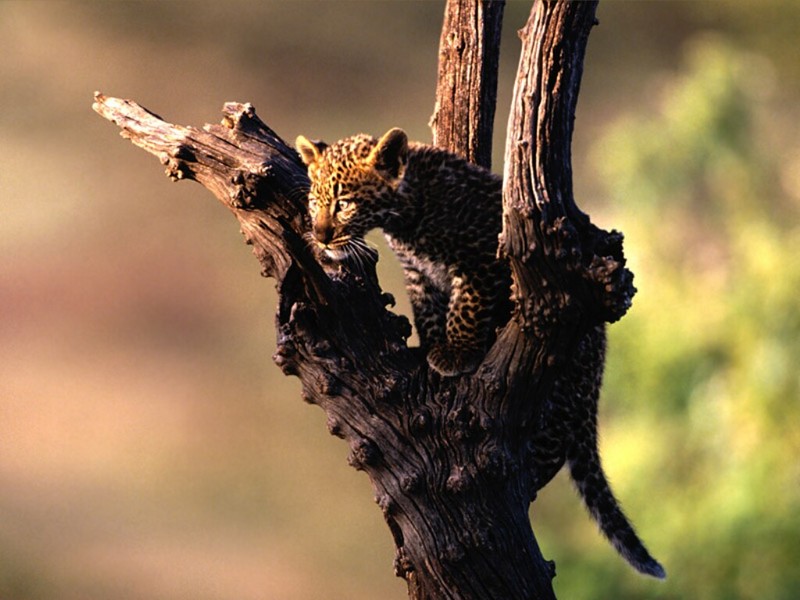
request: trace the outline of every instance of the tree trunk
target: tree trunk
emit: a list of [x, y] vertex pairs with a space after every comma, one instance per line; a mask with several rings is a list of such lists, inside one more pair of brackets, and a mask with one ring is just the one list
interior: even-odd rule
[[[575, 205], [571, 191], [570, 150], [573, 118], [587, 36], [594, 20], [595, 2], [537, 2], [522, 34], [523, 46], [506, 149], [504, 219], [500, 250], [513, 267], [515, 312], [475, 374], [444, 378], [428, 368], [424, 355], [405, 344], [411, 329], [407, 319], [386, 309], [393, 299], [380, 291], [373, 265], [329, 274], [316, 262], [302, 236], [308, 231], [304, 191], [308, 186], [306, 172], [295, 152], [257, 118], [251, 105], [225, 104], [223, 123], [198, 129], [171, 125], [133, 103], [96, 94], [94, 109], [120, 126], [131, 141], [159, 157], [173, 179], [196, 179], [234, 213], [266, 276], [276, 279], [280, 297], [276, 320], [278, 343], [274, 358], [284, 373], [301, 378], [304, 400], [325, 410], [329, 431], [350, 444], [349, 464], [368, 474], [396, 546], [395, 572], [407, 581], [411, 599], [552, 599], [553, 566], [541, 557], [527, 513], [543, 477], [536, 469], [532, 444], [539, 427], [542, 407], [579, 343], [602, 322], [618, 319], [627, 309], [633, 290], [622, 256], [620, 236], [597, 229]], [[466, 112], [485, 115], [492, 111], [475, 104], [474, 90], [486, 102], [491, 76], [475, 89], [466, 79], [454, 86], [454, 109], [447, 114], [441, 97], [434, 118], [434, 130], [451, 129]], [[450, 143], [437, 133], [437, 141], [461, 150], [476, 161], [485, 161], [486, 121], [478, 133], [454, 134]], [[471, 101], [460, 105], [464, 92]]]

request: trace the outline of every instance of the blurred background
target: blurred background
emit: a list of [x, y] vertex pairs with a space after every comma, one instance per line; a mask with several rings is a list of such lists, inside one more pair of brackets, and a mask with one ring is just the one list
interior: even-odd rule
[[[157, 160], [118, 137], [117, 128], [91, 112], [92, 91], [133, 99], [175, 123], [199, 125], [218, 121], [223, 101], [252, 101], [263, 120], [289, 141], [299, 133], [330, 141], [360, 131], [376, 134], [401, 125], [416, 139], [429, 141], [442, 2], [270, 2], [1, 1], [0, 6], [0, 600], [405, 599], [405, 584], [392, 574], [393, 545], [366, 477], [346, 466], [347, 446], [327, 433], [322, 412], [301, 402], [298, 382], [273, 366], [275, 286], [263, 279], [230, 214], [197, 183], [170, 183]], [[639, 291], [629, 315], [610, 329], [611, 347], [601, 411], [602, 448], [608, 475], [638, 531], [670, 575], [663, 583], [639, 577], [602, 540], [563, 473], [542, 494], [532, 514], [544, 555], [557, 562], [559, 598], [790, 599], [800, 594], [800, 221], [800, 58], [797, 48], [800, 5], [792, 0], [695, 2], [602, 1], [590, 41], [576, 123], [575, 156], [576, 197], [598, 225], [622, 230]], [[519, 44], [515, 31], [525, 23], [529, 2], [510, 2], [506, 10], [495, 153], [498, 172]], [[398, 269], [387, 253], [380, 264], [383, 286], [403, 296]]]

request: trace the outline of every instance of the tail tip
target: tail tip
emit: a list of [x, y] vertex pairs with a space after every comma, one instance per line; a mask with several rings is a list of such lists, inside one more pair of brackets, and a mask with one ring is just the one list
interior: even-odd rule
[[644, 574], [649, 575], [655, 578], [663, 580], [666, 579], [666, 572], [662, 565], [652, 558], [646, 562], [636, 565], [638, 570]]

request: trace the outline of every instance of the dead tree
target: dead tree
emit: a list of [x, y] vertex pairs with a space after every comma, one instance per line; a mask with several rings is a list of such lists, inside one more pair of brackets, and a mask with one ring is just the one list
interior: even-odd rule
[[[266, 276], [276, 280], [280, 298], [276, 319], [278, 335], [274, 359], [284, 373], [301, 379], [304, 400], [325, 410], [329, 431], [349, 443], [349, 464], [368, 474], [396, 546], [395, 572], [406, 580], [412, 599], [552, 599], [553, 566], [542, 558], [527, 515], [541, 475], [533, 472], [531, 442], [537, 431], [542, 404], [582, 338], [600, 323], [615, 321], [626, 312], [634, 292], [622, 252], [621, 235], [596, 228], [574, 202], [571, 183], [570, 144], [585, 47], [594, 20], [595, 2], [537, 1], [522, 33], [522, 49], [506, 146], [504, 221], [499, 250], [512, 266], [514, 311], [476, 374], [445, 378], [428, 369], [424, 355], [405, 343], [411, 329], [408, 320], [387, 310], [393, 299], [381, 291], [373, 269], [327, 273], [314, 259], [303, 237], [308, 227], [305, 204], [306, 172], [294, 150], [258, 118], [250, 104], [225, 104], [223, 123], [198, 129], [169, 124], [132, 102], [96, 94], [93, 109], [122, 128], [122, 136], [159, 157], [171, 179], [194, 179], [210, 190], [235, 215]], [[440, 72], [439, 96], [433, 121], [437, 141], [486, 165], [490, 126], [496, 73], [481, 72], [481, 85], [463, 74], [480, 66], [497, 42], [502, 3], [450, 1], [441, 55], [453, 50], [453, 61]], [[482, 126], [459, 128], [470, 111], [485, 115]], [[488, 44], [475, 53], [471, 43]], [[463, 19], [455, 18], [454, 10], [464, 10]]]

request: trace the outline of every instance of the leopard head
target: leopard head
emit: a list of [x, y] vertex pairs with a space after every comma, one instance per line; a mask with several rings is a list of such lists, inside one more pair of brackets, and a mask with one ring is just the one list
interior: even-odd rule
[[313, 243], [331, 259], [340, 260], [361, 245], [365, 234], [376, 227], [382, 227], [395, 210], [396, 193], [403, 180], [408, 160], [408, 140], [404, 131], [395, 127], [378, 139], [362, 134], [346, 138], [329, 146], [323, 142], [309, 140], [301, 135], [296, 139], [296, 146], [303, 161], [308, 167], [310, 182], [308, 209], [312, 227], [311, 234]]

